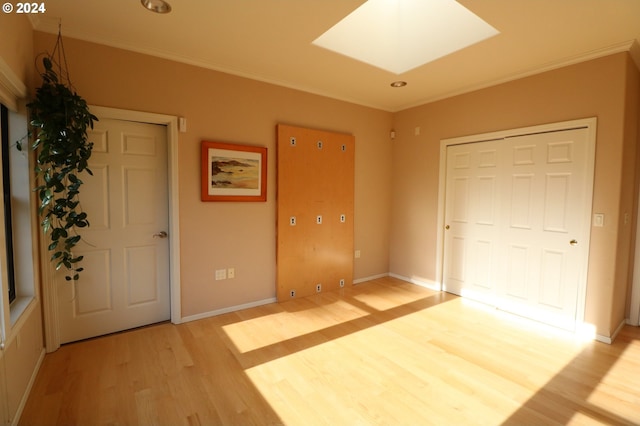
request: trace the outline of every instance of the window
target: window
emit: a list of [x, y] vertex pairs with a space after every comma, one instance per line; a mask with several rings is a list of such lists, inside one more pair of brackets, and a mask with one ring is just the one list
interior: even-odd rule
[[7, 264], [8, 284], [8, 291], [9, 303], [12, 303], [16, 298], [16, 286], [14, 262], [13, 233], [11, 199], [11, 181], [9, 127], [9, 115], [8, 110], [5, 106], [0, 104], [1, 138], [2, 176], [5, 224], [4, 222], [6, 241]]
[[[0, 300], [4, 300], [4, 306], [9, 307], [11, 324], [14, 324], [36, 296], [35, 281], [38, 257], [35, 237], [37, 230], [37, 219], [32, 208], [33, 187], [31, 158], [26, 137], [28, 130], [26, 109], [10, 110], [0, 102], [0, 159], [2, 166], [2, 177], [4, 224], [0, 232], [4, 232], [6, 244], [0, 247], [0, 254], [7, 260], [6, 265], [7, 280], [2, 282], [2, 291]], [[24, 146], [20, 152], [15, 146], [15, 142], [22, 139]]]

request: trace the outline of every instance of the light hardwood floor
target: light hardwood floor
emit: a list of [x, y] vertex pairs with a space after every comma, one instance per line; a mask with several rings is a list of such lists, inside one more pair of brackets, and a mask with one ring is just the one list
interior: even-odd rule
[[382, 278], [342, 290], [255, 308], [179, 325], [163, 324], [68, 345], [46, 356], [19, 424], [24, 425], [263, 425], [271, 424], [304, 425], [471, 425], [640, 424], [640, 329], [626, 325], [613, 345], [578, 340], [573, 335], [472, 303], [448, 294], [431, 291], [393, 278]]

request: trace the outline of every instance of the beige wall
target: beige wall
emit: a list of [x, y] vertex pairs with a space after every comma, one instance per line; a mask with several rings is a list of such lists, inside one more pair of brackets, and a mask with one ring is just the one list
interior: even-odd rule
[[613, 297], [618, 302], [612, 313], [612, 322], [622, 311], [626, 318], [630, 318], [630, 306], [635, 254], [635, 242], [638, 206], [638, 195], [640, 180], [640, 173], [636, 173], [637, 166], [640, 162], [640, 151], [638, 147], [640, 143], [640, 72], [636, 63], [629, 57], [627, 63], [627, 88], [625, 102], [625, 146], [623, 190], [628, 193], [628, 199], [632, 200], [630, 205], [624, 207], [631, 210], [632, 232], [627, 236], [632, 247], [633, 254], [629, 259], [627, 271], [628, 285], [626, 289], [619, 288], [620, 293], [624, 290], [625, 295], [619, 294]]
[[[592, 229], [585, 320], [596, 326], [598, 335], [609, 336], [624, 319], [624, 308], [630, 247], [631, 222], [624, 224], [624, 213], [632, 213], [634, 196], [633, 185], [634, 163], [623, 161], [625, 153], [634, 159], [635, 145], [631, 133], [625, 134], [625, 98], [629, 60], [627, 52], [567, 67], [403, 111], [395, 115], [394, 125], [398, 136], [393, 146], [393, 181], [390, 270], [396, 274], [424, 281], [436, 281], [436, 222], [438, 202], [439, 144], [441, 139], [589, 117], [598, 117], [593, 211], [605, 214], [605, 227]], [[421, 132], [417, 137], [414, 131], [419, 125]]]
[[33, 62], [33, 33], [31, 25], [26, 15], [6, 14], [1, 12], [0, 17], [0, 56], [7, 64], [21, 81], [26, 85], [31, 80], [34, 71]]
[[[355, 134], [356, 140], [356, 221], [355, 244], [363, 256], [355, 262], [355, 280], [388, 272], [425, 282], [435, 281], [439, 145], [440, 139], [595, 116], [598, 120], [593, 210], [606, 215], [605, 227], [592, 229], [586, 310], [586, 321], [596, 325], [599, 335], [610, 336], [625, 317], [625, 301], [628, 290], [635, 196], [635, 147], [637, 135], [629, 119], [637, 105], [637, 97], [627, 95], [637, 80], [637, 71], [625, 52], [391, 114], [363, 107], [161, 59], [66, 38], [65, 47], [75, 87], [91, 104], [187, 117], [188, 133], [180, 134], [179, 153], [182, 305], [184, 317], [273, 297], [275, 274], [275, 123], [283, 123]], [[269, 148], [268, 202], [262, 204], [199, 202], [199, 144], [202, 139], [262, 145]], [[55, 43], [54, 36], [36, 32], [34, 38], [35, 52], [44, 51]], [[214, 282], [214, 269], [236, 267], [236, 278], [231, 281]], [[391, 127], [397, 132], [395, 142], [388, 138]], [[629, 223], [624, 222], [625, 213], [631, 214]], [[420, 136], [413, 133], [420, 126]]]
[[[6, 385], [6, 395], [3, 389], [0, 393], [0, 406], [1, 422], [11, 421], [16, 415], [26, 397], [29, 383], [36, 372], [36, 368], [43, 354], [43, 338], [41, 305], [36, 291], [36, 298], [25, 312], [14, 324], [10, 324], [8, 301], [4, 306], [6, 338], [5, 347], [0, 356], [0, 370], [2, 374], [0, 381], [0, 386]], [[26, 16], [20, 16], [0, 14], [0, 57], [9, 67], [14, 76], [19, 79], [27, 86], [34, 73], [32, 39], [32, 32], [30, 24]], [[0, 227], [0, 254], [4, 271], [6, 267], [6, 259], [4, 233], [4, 227]], [[2, 291], [6, 296], [7, 287], [3, 282]], [[2, 297], [3, 302], [6, 302], [6, 297]], [[0, 213], [3, 222], [5, 217]], [[2, 279], [7, 279], [5, 274]]]
[[[362, 257], [355, 261], [354, 279], [386, 273], [389, 269], [388, 260], [390, 210], [391, 144], [389, 137], [393, 114], [179, 63], [71, 39], [64, 39], [64, 46], [74, 86], [89, 104], [187, 117], [189, 131], [179, 134], [179, 175], [182, 306], [183, 316], [190, 316], [275, 297], [275, 221], [276, 217], [275, 180], [275, 124], [281, 123], [353, 134], [356, 140], [355, 215], [355, 246], [362, 250]], [[268, 199], [266, 203], [204, 203], [200, 201], [200, 144], [201, 140], [209, 140], [251, 144], [268, 147]], [[35, 32], [35, 52], [51, 49], [55, 42], [55, 36]], [[214, 270], [234, 266], [237, 276], [232, 280], [214, 281]]]

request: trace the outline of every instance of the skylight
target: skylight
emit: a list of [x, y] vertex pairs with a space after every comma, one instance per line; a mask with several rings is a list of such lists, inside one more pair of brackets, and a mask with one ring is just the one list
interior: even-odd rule
[[401, 74], [415, 68], [498, 34], [497, 30], [454, 0], [369, 0], [315, 40], [313, 44], [369, 64], [396, 74]]

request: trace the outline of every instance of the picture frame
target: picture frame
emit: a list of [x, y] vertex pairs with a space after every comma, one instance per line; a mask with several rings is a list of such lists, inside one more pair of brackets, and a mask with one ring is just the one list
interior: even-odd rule
[[246, 202], [266, 202], [267, 176], [267, 148], [255, 146], [209, 141], [201, 141], [201, 201]]

